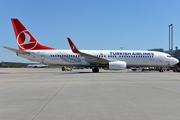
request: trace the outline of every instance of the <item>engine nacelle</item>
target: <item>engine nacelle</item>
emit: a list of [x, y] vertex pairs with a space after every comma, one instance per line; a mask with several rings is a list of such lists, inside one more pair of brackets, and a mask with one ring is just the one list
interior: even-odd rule
[[[108, 69], [111, 70], [122, 70], [126, 69], [126, 65], [127, 66], [126, 62], [122, 61], [116, 61], [112, 62], [109, 62]], [[106, 69], [107, 69], [107, 68], [106, 67]]]

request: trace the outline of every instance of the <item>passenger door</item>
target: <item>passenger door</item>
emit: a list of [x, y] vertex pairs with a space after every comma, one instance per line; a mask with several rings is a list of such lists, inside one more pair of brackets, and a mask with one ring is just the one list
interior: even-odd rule
[[163, 62], [163, 57], [164, 56], [160, 55], [159, 60], [159, 62]]
[[44, 63], [45, 59], [45, 55], [44, 52], [41, 52], [41, 57], [40, 58], [42, 63]]

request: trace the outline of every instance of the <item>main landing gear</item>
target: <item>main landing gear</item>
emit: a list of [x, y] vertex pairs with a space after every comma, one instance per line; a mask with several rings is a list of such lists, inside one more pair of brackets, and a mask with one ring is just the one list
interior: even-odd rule
[[97, 67], [93, 67], [92, 70], [92, 72], [97, 73], [99, 72], [99, 68]]
[[161, 66], [159, 69], [159, 72], [164, 72]]

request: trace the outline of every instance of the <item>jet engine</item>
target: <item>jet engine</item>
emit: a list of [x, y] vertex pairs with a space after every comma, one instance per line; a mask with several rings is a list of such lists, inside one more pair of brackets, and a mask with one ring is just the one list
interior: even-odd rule
[[108, 66], [103, 69], [105, 69], [108, 70], [106, 69], [113, 70], [122, 70], [126, 69], [126, 62], [122, 61], [115, 61], [113, 62], [109, 62]]

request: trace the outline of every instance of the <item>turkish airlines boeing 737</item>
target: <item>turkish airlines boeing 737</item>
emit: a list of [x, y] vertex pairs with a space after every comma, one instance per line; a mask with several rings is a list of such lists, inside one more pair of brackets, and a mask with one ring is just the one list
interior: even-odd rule
[[127, 50], [78, 50], [77, 48], [71, 40], [70, 38], [67, 38], [70, 46], [72, 50], [58, 50], [54, 48], [40, 44], [18, 19], [14, 18], [11, 19], [11, 20], [14, 30], [15, 35], [17, 40], [18, 48], [20, 49], [16, 49], [8, 47], [2, 46], [5, 48], [14, 52], [19, 56], [27, 59], [33, 61], [35, 61], [47, 64], [55, 64], [63, 66], [82, 66], [91, 67], [93, 72], [99, 72], [99, 67], [101, 67], [106, 70], [122, 70], [127, 68], [128, 67], [161, 67], [166, 67], [174, 65], [178, 63], [180, 61], [166, 53], [153, 51], [149, 51]]

